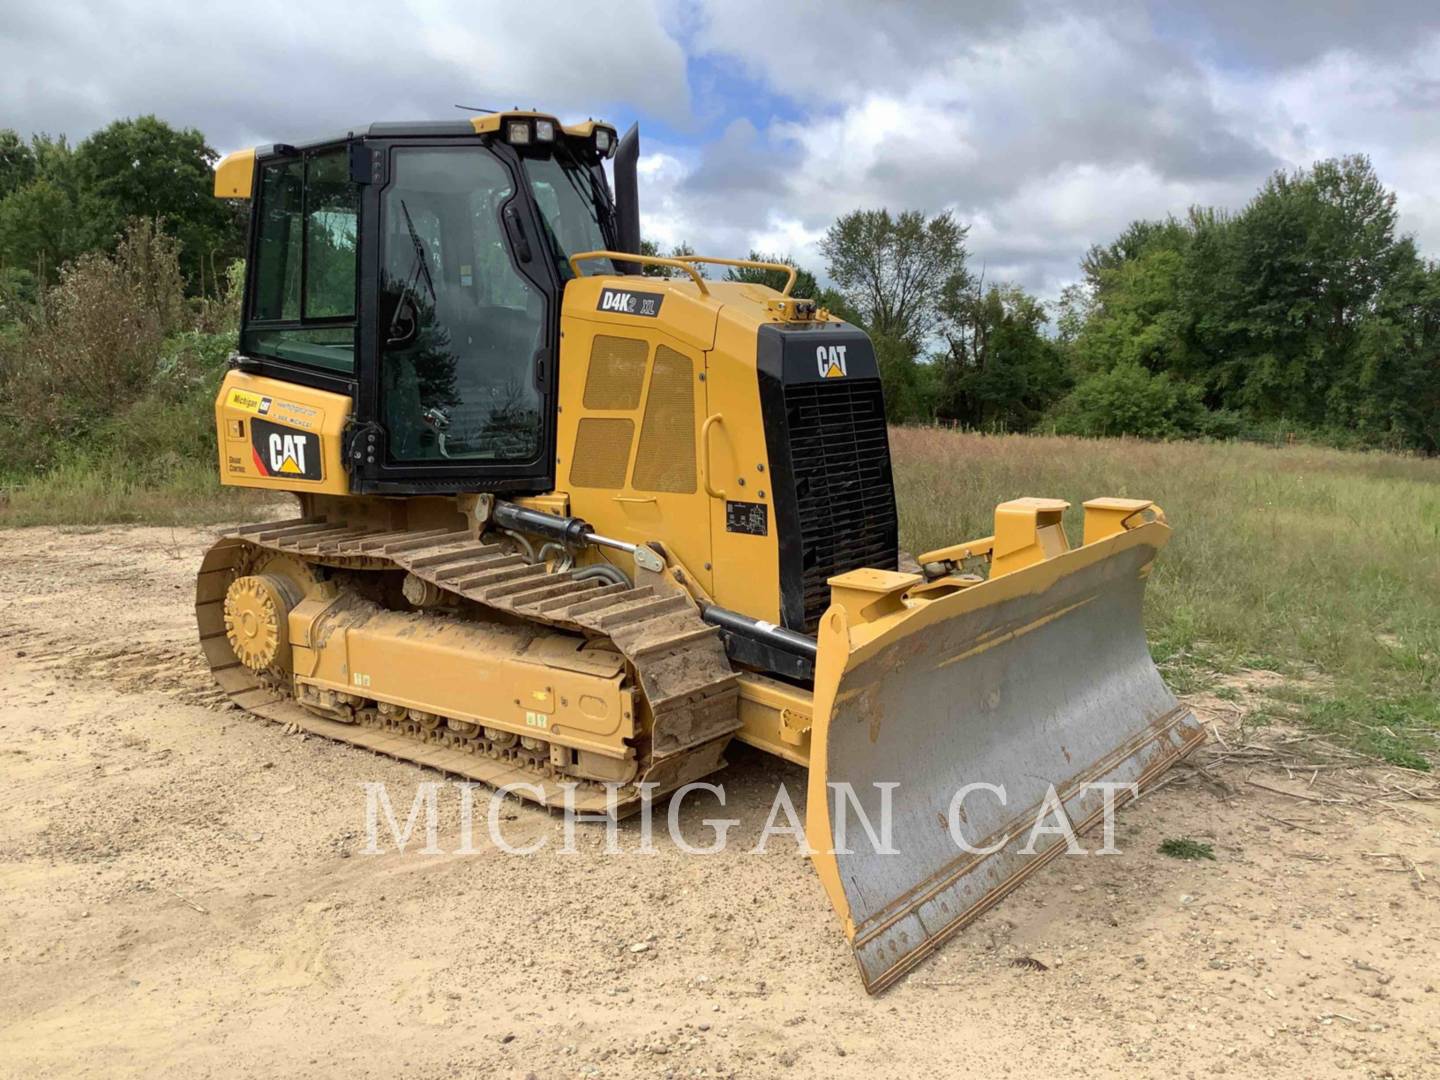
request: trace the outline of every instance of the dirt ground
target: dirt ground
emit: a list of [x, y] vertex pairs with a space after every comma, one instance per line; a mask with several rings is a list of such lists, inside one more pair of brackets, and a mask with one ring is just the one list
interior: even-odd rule
[[[511, 844], [547, 839], [540, 855], [508, 856], [477, 835], [477, 854], [455, 854], [458, 796], [441, 793], [441, 854], [364, 854], [365, 781], [385, 781], [404, 814], [417, 782], [437, 776], [354, 749], [291, 735], [227, 709], [211, 686], [193, 639], [191, 578], [210, 530], [118, 529], [0, 531], [0, 1073], [8, 1076], [685, 1077], [1000, 1075], [1440, 1076], [1440, 803], [1424, 777], [1398, 771], [1297, 768], [1314, 743], [1239, 731], [1244, 702], [1203, 701], [1223, 742], [1119, 817], [1118, 856], [1059, 858], [881, 998], [864, 995], [836, 921], [807, 863], [781, 837], [765, 855], [750, 855], [779, 780], [803, 798], [802, 771], [742, 748], [722, 777], [730, 804], [686, 804], [687, 835], [703, 840], [702, 817], [741, 818], [725, 855], [685, 857], [657, 829], [659, 854], [637, 855], [634, 823], [622, 827], [622, 855], [604, 853], [602, 828], [581, 829], [578, 854], [561, 853], [561, 819], [513, 804], [502, 821]], [[1215, 861], [1177, 861], [1156, 850], [1174, 836], [1212, 843]]]

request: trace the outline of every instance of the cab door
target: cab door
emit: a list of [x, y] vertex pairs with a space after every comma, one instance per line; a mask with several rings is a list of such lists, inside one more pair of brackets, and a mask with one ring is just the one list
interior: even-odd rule
[[455, 490], [544, 491], [553, 483], [554, 425], [553, 369], [559, 289], [553, 265], [543, 255], [541, 226], [524, 189], [518, 160], [509, 148], [468, 139], [369, 141], [363, 147], [378, 164], [365, 194], [369, 243], [364, 252], [362, 291], [368, 301], [357, 430], [350, 450], [361, 490], [406, 492]]

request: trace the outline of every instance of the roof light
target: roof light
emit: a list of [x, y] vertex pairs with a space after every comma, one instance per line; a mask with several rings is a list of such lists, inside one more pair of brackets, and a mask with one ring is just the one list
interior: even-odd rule
[[612, 139], [611, 132], [607, 129], [598, 126], [595, 130], [594, 135], [596, 150], [602, 155], [608, 155], [612, 147]]
[[538, 141], [545, 142], [550, 142], [554, 140], [555, 136], [555, 126], [553, 120], [543, 119], [537, 119], [535, 122], [535, 134]]
[[506, 132], [506, 138], [511, 144], [524, 145], [530, 143], [531, 139], [530, 125], [528, 121], [522, 120], [512, 120], [507, 123]]

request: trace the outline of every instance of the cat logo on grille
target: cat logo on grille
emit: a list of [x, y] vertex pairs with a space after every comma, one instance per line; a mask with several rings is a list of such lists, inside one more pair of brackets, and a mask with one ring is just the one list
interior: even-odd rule
[[846, 353], [847, 345], [819, 345], [816, 350], [818, 370], [821, 378], [839, 378], [847, 376]]

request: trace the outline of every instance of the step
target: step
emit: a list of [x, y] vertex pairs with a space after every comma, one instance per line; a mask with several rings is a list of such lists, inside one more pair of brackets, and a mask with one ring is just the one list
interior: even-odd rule
[[325, 518], [304, 517], [291, 519], [247, 525], [237, 529], [230, 535], [237, 536], [245, 536], [299, 526], [308, 526], [327, 523]]
[[393, 541], [403, 539], [408, 535], [413, 535], [404, 530], [379, 530], [371, 529], [362, 535], [341, 541], [340, 548], [343, 553], [363, 553], [366, 549], [375, 547]]
[[711, 638], [718, 638], [721, 630], [718, 626], [706, 624], [674, 634], [652, 638], [647, 636], [631, 643], [626, 654], [636, 660], [666, 651], [681, 649]]
[[329, 531], [337, 526], [323, 520], [308, 524], [296, 525], [268, 529], [259, 533], [254, 537], [258, 542], [265, 543], [291, 536], [309, 533]]
[[345, 541], [365, 534], [363, 529], [348, 528], [332, 534], [305, 536], [280, 546], [291, 547], [298, 552], [317, 553], [323, 549], [330, 552], [338, 551], [340, 545]]
[[[501, 583], [489, 585], [481, 591], [482, 598], [488, 603], [503, 598], [523, 593], [533, 589], [544, 582], [534, 579], [547, 579], [558, 584], [557, 575], [552, 575], [543, 564], [535, 564], [525, 568], [532, 572], [528, 575], [516, 575], [514, 579]], [[567, 575], [559, 579], [567, 582], [571, 580]]]
[[448, 534], [452, 530], [442, 528], [419, 532], [404, 530], [378, 533], [374, 536], [361, 540], [359, 544], [359, 550], [363, 552], [387, 548], [389, 544], [406, 540], [417, 540], [442, 536]]

